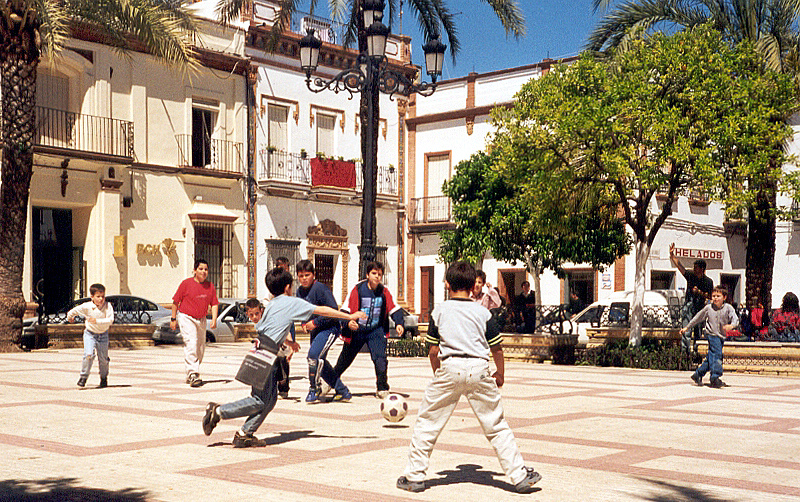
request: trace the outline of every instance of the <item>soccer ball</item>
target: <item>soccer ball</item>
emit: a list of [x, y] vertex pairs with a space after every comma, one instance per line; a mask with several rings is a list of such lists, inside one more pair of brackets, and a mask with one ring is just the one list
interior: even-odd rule
[[396, 422], [403, 420], [407, 413], [408, 409], [408, 405], [403, 396], [396, 394], [389, 394], [381, 403], [380, 408], [382, 415], [387, 421]]

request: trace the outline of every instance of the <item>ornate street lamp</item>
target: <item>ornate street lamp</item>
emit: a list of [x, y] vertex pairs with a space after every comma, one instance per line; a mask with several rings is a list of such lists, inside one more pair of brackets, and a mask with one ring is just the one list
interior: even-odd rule
[[300, 40], [300, 53], [301, 67], [305, 73], [308, 90], [317, 93], [327, 89], [336, 92], [347, 91], [352, 99], [354, 93], [363, 93], [366, 99], [367, 107], [365, 116], [366, 124], [361, 133], [367, 137], [363, 168], [363, 199], [361, 225], [361, 244], [359, 248], [359, 278], [365, 277], [365, 265], [376, 258], [376, 224], [375, 211], [377, 195], [377, 149], [372, 139], [378, 127], [379, 118], [375, 104], [377, 95], [382, 92], [390, 95], [390, 99], [396, 94], [407, 96], [414, 93], [429, 97], [435, 90], [437, 77], [441, 74], [446, 45], [436, 37], [429, 40], [422, 48], [425, 54], [426, 71], [433, 81], [416, 83], [405, 75], [391, 70], [385, 55], [386, 42], [390, 30], [382, 23], [384, 0], [362, 0], [361, 5], [367, 43], [367, 50], [358, 54], [354, 67], [346, 69], [329, 79], [310, 76], [317, 69], [322, 42], [314, 36], [314, 29], [309, 29], [306, 36]]

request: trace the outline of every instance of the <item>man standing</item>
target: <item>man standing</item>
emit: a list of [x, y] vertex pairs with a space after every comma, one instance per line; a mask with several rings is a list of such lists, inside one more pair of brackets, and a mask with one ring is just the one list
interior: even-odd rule
[[[675, 249], [675, 245], [673, 242], [669, 248], [671, 262], [685, 278], [687, 282], [685, 297], [685, 302], [682, 311], [682, 323], [684, 328], [698, 312], [703, 309], [713, 290], [713, 281], [705, 275], [707, 265], [705, 261], [701, 259], [694, 262], [692, 272], [687, 271], [678, 259]], [[694, 340], [701, 338], [701, 326], [695, 326], [694, 329], [685, 331], [682, 335], [682, 348], [685, 352], [689, 353], [692, 347], [692, 334], [694, 333]]]
[[187, 373], [186, 383], [193, 387], [198, 387], [203, 385], [199, 375], [199, 366], [202, 361], [205, 346], [207, 315], [209, 306], [211, 306], [211, 330], [216, 327], [219, 300], [218, 302], [215, 286], [208, 280], [209, 269], [207, 261], [201, 258], [195, 261], [194, 266], [193, 276], [182, 281], [173, 297], [172, 314], [169, 328], [174, 331], [178, 325], [184, 344], [185, 365]]
[[515, 321], [518, 325], [518, 331], [521, 333], [533, 333], [535, 330], [535, 317], [536, 313], [535, 304], [535, 293], [530, 290], [530, 285], [529, 281], [522, 281], [522, 292], [514, 298]]

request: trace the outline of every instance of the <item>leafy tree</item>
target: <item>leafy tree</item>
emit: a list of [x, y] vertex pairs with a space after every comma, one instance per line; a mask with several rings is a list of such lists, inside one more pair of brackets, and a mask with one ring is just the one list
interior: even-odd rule
[[[671, 35], [655, 34], [650, 40], [632, 40], [629, 50], [615, 52], [611, 61], [599, 61], [587, 55], [571, 66], [563, 66], [523, 86], [512, 110], [495, 110], [494, 118], [498, 127], [494, 137], [501, 173], [520, 188], [520, 203], [543, 215], [552, 212], [598, 214], [618, 213], [634, 236], [636, 269], [630, 344], [640, 344], [645, 280], [645, 264], [657, 233], [671, 213], [678, 196], [694, 190], [714, 199], [735, 203], [746, 200], [752, 172], [786, 190], [779, 168], [764, 172], [763, 165], [781, 166], [788, 160], [783, 151], [773, 148], [792, 134], [784, 121], [794, 110], [795, 87], [789, 78], [764, 68], [763, 60], [749, 42], [731, 47], [718, 32], [704, 26]], [[653, 198], [659, 193], [665, 200], [659, 205]]]
[[[523, 197], [521, 188], [502, 175], [495, 166], [499, 159], [497, 155], [480, 152], [456, 165], [456, 174], [444, 185], [444, 192], [453, 202], [453, 218], [456, 228], [441, 232], [440, 256], [446, 263], [461, 259], [473, 262], [480, 262], [488, 250], [497, 259], [513, 263], [521, 260], [533, 278], [536, 302], [542, 302], [539, 275], [546, 269], [552, 269], [561, 276], [563, 262], [589, 263], [598, 268], [611, 264], [616, 259], [627, 254], [630, 248], [630, 240], [622, 223], [615, 217], [604, 217], [600, 214], [539, 212], [532, 210], [531, 204], [537, 204], [536, 198], [521, 204]], [[545, 221], [534, 221], [543, 217]]]
[[[683, 1], [665, 0], [633, 0], [622, 3], [605, 15], [588, 38], [587, 49], [596, 51], [627, 48], [633, 40], [644, 38], [663, 27], [670, 31], [676, 28], [686, 29], [709, 23], [733, 44], [748, 43], [760, 54], [769, 69], [787, 74], [796, 80], [800, 79], [800, 33], [797, 28], [800, 17], [800, 2], [792, 0], [687, 0]], [[748, 227], [746, 259], [746, 301], [748, 305], [770, 305], [775, 252], [776, 218], [793, 214], [777, 205], [778, 184], [756, 172], [748, 185], [752, 193], [748, 197], [749, 206], [744, 208], [748, 217]], [[613, 4], [612, 0], [593, 0], [595, 9]], [[770, 171], [778, 166], [766, 163], [761, 170]], [[784, 143], [772, 146], [776, 150], [784, 149]]]
[[0, 98], [2, 102], [0, 124], [0, 145], [2, 149], [2, 177], [0, 181], [0, 261], [0, 351], [17, 350], [15, 343], [21, 335], [21, 320], [26, 307], [22, 293], [22, 279], [27, 208], [33, 161], [33, 145], [36, 129], [35, 105], [37, 68], [43, 55], [55, 57], [62, 48], [72, 24], [88, 24], [104, 36], [106, 43], [123, 52], [135, 45], [142, 47], [158, 58], [186, 70], [195, 67], [190, 37], [194, 24], [190, 16], [181, 9], [179, 2], [168, 0], [72, 0], [54, 1], [32, 0], [1, 0], [0, 5]]

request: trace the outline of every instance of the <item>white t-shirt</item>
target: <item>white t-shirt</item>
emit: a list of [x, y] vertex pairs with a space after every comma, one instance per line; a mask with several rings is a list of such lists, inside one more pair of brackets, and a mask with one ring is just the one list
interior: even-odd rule
[[[98, 334], [106, 332], [114, 321], [114, 312], [113, 308], [109, 302], [105, 301], [102, 307], [98, 308], [91, 300], [74, 307], [68, 312], [67, 317], [70, 318], [76, 316], [80, 316], [86, 318], [85, 325], [86, 329], [94, 333]], [[90, 322], [89, 318], [95, 318], [95, 322]]]
[[469, 357], [489, 360], [490, 355], [490, 347], [502, 343], [499, 327], [488, 309], [468, 298], [453, 298], [436, 306], [432, 313], [426, 342], [439, 346], [439, 358], [443, 360], [449, 357]]

